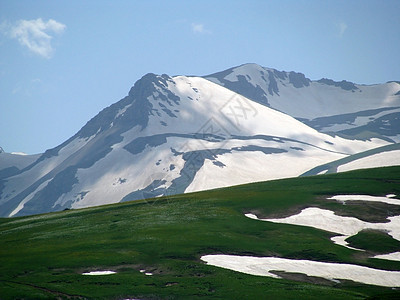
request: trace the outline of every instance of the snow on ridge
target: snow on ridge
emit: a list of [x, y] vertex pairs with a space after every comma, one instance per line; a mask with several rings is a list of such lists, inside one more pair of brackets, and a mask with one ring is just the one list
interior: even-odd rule
[[[273, 74], [282, 73], [287, 76], [292, 73], [297, 74], [296, 72], [290, 72], [280, 71], [270, 68], [265, 68], [256, 64], [248, 63], [219, 73], [230, 71], [223, 79], [228, 81], [235, 82], [239, 81], [238, 76], [244, 76], [248, 82], [255, 87], [260, 86], [268, 97], [268, 101], [274, 109], [285, 112], [292, 116], [296, 117], [312, 119], [318, 117], [348, 113], [354, 113], [359, 111], [383, 107], [400, 106], [400, 97], [395, 95], [399, 89], [396, 83], [390, 83], [371, 85], [367, 85], [353, 84], [356, 90], [349, 90], [343, 89], [339, 86], [331, 85], [317, 81], [310, 81], [310, 85], [306, 86], [301, 89], [296, 88], [290, 84], [286, 84], [287, 77], [283, 82], [282, 78], [277, 75], [276, 82], [279, 93], [269, 93], [269, 73], [272, 72]], [[218, 79], [211, 75], [205, 78]], [[264, 73], [267, 78], [262, 78]], [[296, 99], [295, 103], [292, 99]]]
[[11, 154], [15, 155], [19, 155], [24, 156], [29, 155], [23, 152], [11, 152]]
[[0, 170], [11, 167], [15, 167], [21, 170], [22, 169], [33, 163], [39, 158], [41, 154], [27, 155], [18, 155], [11, 153], [1, 152], [0, 155]]
[[256, 64], [244, 64], [246, 65], [239, 66], [233, 69], [231, 73], [224, 77], [224, 79], [233, 82], [239, 81], [238, 76], [245, 76], [249, 83], [253, 85], [255, 87], [259, 86], [262, 87], [266, 85], [266, 79], [268, 78], [261, 78], [264, 76], [259, 74], [264, 74], [264, 72], [267, 76], [268, 71], [262, 67]]
[[[324, 125], [320, 125], [319, 129], [323, 132], [338, 132], [366, 125], [367, 124], [387, 115], [395, 113], [400, 113], [400, 107], [391, 107], [393, 108], [388, 108], [384, 110], [374, 114], [366, 115], [359, 115], [354, 117], [354, 121], [351, 122], [347, 121], [343, 121], [336, 123], [332, 123]], [[391, 139], [396, 139], [395, 137], [391, 136]], [[316, 120], [314, 118], [311, 122]], [[336, 117], [334, 116], [327, 116], [330, 117]]]
[[286, 113], [297, 118], [305, 118], [309, 120], [322, 117], [352, 113], [386, 107], [396, 107], [400, 106], [400, 96], [394, 96], [392, 87], [386, 84], [369, 86], [356, 86], [360, 89], [353, 92], [341, 89], [340, 87], [331, 86], [313, 81], [308, 86], [301, 89], [297, 89], [291, 85], [282, 86], [282, 83], [278, 81], [279, 95], [270, 95], [267, 100], [273, 108]]

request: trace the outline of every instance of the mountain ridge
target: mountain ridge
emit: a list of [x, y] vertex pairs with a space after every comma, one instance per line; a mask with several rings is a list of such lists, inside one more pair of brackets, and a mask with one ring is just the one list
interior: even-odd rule
[[[298, 176], [316, 167], [360, 152], [390, 144], [395, 142], [398, 107], [382, 107], [345, 118], [346, 124], [359, 122], [359, 118], [384, 117], [388, 111], [392, 115], [392, 122], [386, 124], [391, 130], [361, 139], [349, 134], [344, 138], [337, 134], [325, 134], [324, 129], [332, 125], [329, 120], [300, 119], [276, 107], [279, 99], [285, 102], [305, 99], [299, 92], [309, 93], [309, 89], [326, 89], [327, 93], [337, 93], [328, 97], [361, 93], [338, 86], [335, 82], [319, 83], [306, 78], [303, 74], [294, 72], [282, 72], [252, 64], [247, 64], [203, 77], [157, 75], [149, 72], [136, 82], [126, 97], [104, 109], [84, 125], [78, 132], [65, 142], [47, 151], [32, 163], [21, 168], [0, 170], [0, 215], [5, 216], [14, 216], [104, 204], [214, 188], [251, 182]], [[288, 92], [298, 91], [296, 100], [284, 98]], [[264, 103], [248, 97], [253, 96], [268, 100]], [[393, 102], [400, 101], [400, 97], [390, 96]], [[370, 124], [363, 122], [360, 127]], [[344, 86], [352, 86], [346, 81]]]
[[[362, 139], [382, 136], [382, 124], [393, 122], [390, 133], [383, 134], [393, 142], [400, 142], [400, 114], [400, 84], [395, 81], [383, 84], [361, 85], [343, 80], [339, 82], [330, 79], [310, 80], [300, 73], [292, 72], [281, 72], [274, 69], [264, 68], [255, 64], [245, 64], [224, 71], [205, 76], [207, 79], [222, 85], [253, 100], [290, 115], [317, 130], [331, 134], [346, 134], [351, 138]], [[300, 83], [291, 84], [288, 74], [301, 74], [296, 76], [300, 79]], [[374, 113], [376, 109], [388, 109], [388, 114], [382, 114], [378, 116]], [[354, 120], [346, 119], [351, 113], [355, 115]], [[247, 73], [252, 75], [250, 79], [244, 77]], [[331, 123], [326, 123], [335, 120]]]

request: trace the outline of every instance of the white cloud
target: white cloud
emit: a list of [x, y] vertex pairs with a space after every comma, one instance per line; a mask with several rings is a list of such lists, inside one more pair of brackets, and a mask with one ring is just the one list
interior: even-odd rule
[[339, 37], [343, 37], [344, 34], [348, 27], [346, 23], [345, 22], [341, 22], [337, 24], [337, 27], [339, 31]]
[[196, 33], [203, 34], [207, 34], [211, 33], [210, 31], [205, 28], [204, 24], [198, 23], [192, 23], [191, 26], [193, 32]]
[[[27, 47], [30, 51], [36, 54], [45, 58], [51, 58], [54, 50], [51, 44], [51, 41], [54, 35], [62, 34], [66, 27], [67, 26], [52, 19], [45, 22], [40, 18], [39, 18], [35, 20], [22, 20], [18, 21], [16, 25], [11, 26], [6, 30], [8, 35], [13, 39], [17, 39], [19, 43], [23, 46]], [[4, 32], [4, 25], [3, 30]]]

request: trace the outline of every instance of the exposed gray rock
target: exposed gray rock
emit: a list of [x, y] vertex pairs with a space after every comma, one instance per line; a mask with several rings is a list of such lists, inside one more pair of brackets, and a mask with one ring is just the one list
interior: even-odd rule
[[359, 90], [359, 89], [354, 83], [343, 80], [340, 82], [334, 81], [330, 79], [324, 78], [321, 79], [317, 81], [317, 82], [333, 86], [342, 88], [343, 90], [352, 91]]

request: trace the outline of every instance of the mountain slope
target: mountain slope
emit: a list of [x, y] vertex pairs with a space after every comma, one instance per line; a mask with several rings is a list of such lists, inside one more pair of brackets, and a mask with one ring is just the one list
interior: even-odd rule
[[367, 139], [373, 137], [387, 138], [392, 141], [400, 142], [400, 84], [396, 82], [389, 82], [384, 84], [368, 85], [360, 85], [345, 81], [338, 82], [328, 79], [313, 81], [307, 78], [303, 74], [294, 72], [283, 72], [253, 64], [246, 64], [225, 71], [205, 76], [207, 79], [226, 87], [255, 101], [283, 112], [296, 118], [308, 125], [322, 132], [341, 134], [352, 138]]
[[[363, 140], [347, 139], [322, 133], [289, 115], [249, 99], [235, 92], [233, 87], [227, 88], [212, 82], [208, 78], [147, 74], [134, 85], [126, 97], [102, 111], [85, 125], [79, 132], [62, 144], [47, 151], [32, 164], [3, 178], [0, 182], [0, 216], [15, 216], [91, 206], [208, 189], [258, 181], [298, 176], [317, 166], [374, 148], [390, 144], [392, 140], [386, 137]], [[283, 83], [296, 89], [314, 85], [301, 74], [270, 71], [273, 76], [281, 78], [282, 82], [277, 83], [279, 90], [270, 87], [271, 93], [283, 93]], [[252, 70], [248, 70], [248, 78], [255, 77]]]
[[400, 143], [398, 143], [376, 148], [363, 152], [351, 155], [345, 158], [340, 159], [314, 168], [301, 175], [303, 176], [308, 176], [329, 173], [343, 172], [348, 171], [360, 169], [372, 168], [390, 166], [400, 166]]

